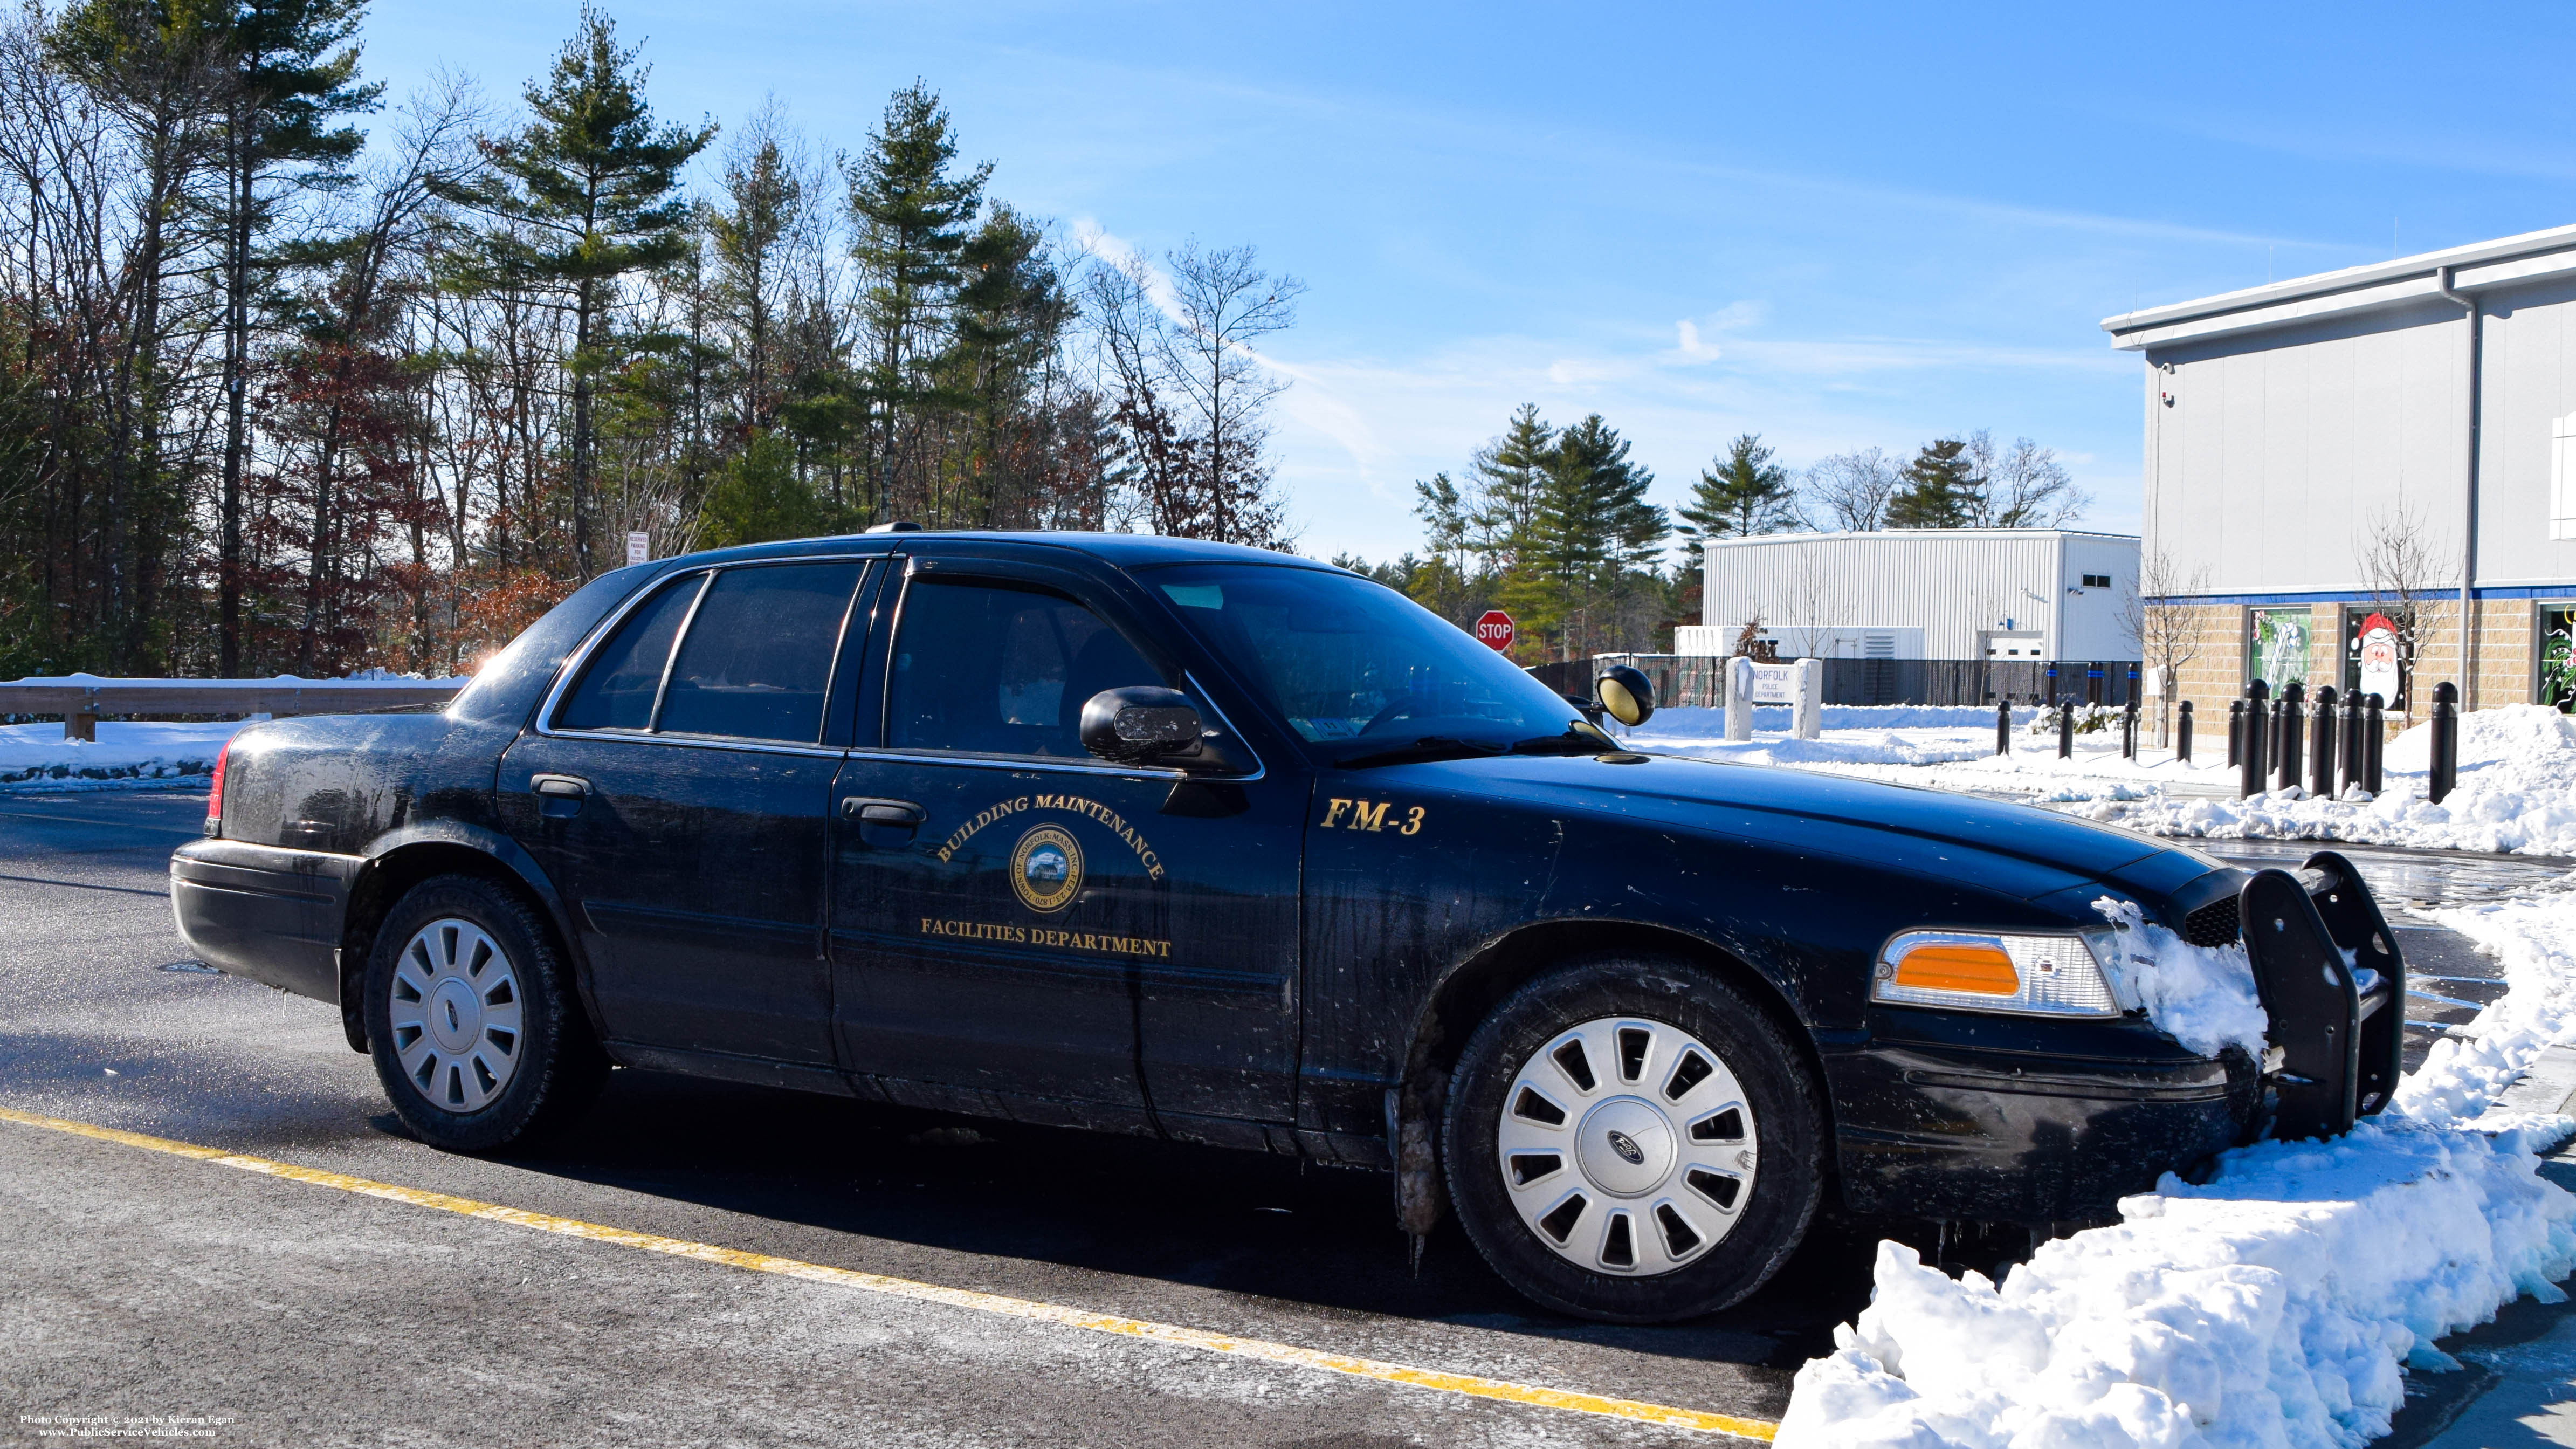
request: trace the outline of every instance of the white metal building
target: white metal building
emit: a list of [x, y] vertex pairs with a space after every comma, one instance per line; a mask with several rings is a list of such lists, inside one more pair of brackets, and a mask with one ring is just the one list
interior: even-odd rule
[[2379, 610], [2367, 583], [2371, 533], [2398, 526], [2432, 556], [2418, 581], [2437, 591], [2417, 664], [2428, 679], [2457, 679], [2470, 706], [2565, 696], [2545, 675], [2552, 637], [2576, 628], [2576, 227], [2560, 227], [2133, 312], [2102, 321], [2114, 347], [2143, 355], [2145, 547], [2171, 561], [2172, 596], [2193, 606], [2206, 640], [2181, 677], [2204, 712], [2259, 673], [2351, 688], [2360, 622]]
[[1758, 636], [1775, 642], [1782, 657], [2043, 661], [2121, 661], [2138, 659], [2137, 643], [2125, 618], [2137, 575], [2141, 544], [2136, 537], [2064, 530], [1904, 530], [1819, 534], [1791, 533], [1711, 541], [1707, 546], [1702, 618], [1709, 623], [1676, 629], [1677, 654], [1731, 655], [1745, 622], [1758, 622]]

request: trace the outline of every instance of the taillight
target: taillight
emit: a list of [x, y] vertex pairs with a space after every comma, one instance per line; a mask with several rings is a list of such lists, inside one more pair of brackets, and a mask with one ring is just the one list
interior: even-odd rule
[[213, 772], [203, 833], [209, 837], [220, 837], [222, 828], [222, 811], [226, 770], [231, 742], [229, 738], [219, 753]]

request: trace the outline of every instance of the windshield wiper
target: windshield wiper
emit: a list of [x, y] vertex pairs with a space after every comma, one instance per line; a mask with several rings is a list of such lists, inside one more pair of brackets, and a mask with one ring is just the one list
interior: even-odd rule
[[1561, 734], [1520, 740], [1509, 747], [1509, 752], [1516, 754], [1547, 755], [1597, 754], [1618, 748], [1615, 742], [1607, 743], [1599, 736], [1573, 726]]
[[1473, 741], [1449, 736], [1423, 736], [1406, 745], [1344, 759], [1336, 762], [1341, 769], [1357, 769], [1396, 764], [1500, 755], [1507, 752], [1507, 747], [1490, 741]]

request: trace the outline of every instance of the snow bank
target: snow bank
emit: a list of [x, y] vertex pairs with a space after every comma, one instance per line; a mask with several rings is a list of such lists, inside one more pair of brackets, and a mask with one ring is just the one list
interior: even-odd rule
[[[1820, 707], [1820, 728], [1827, 730], [1952, 729], [1983, 729], [1990, 742], [1997, 711], [1991, 706], [1858, 706], [1826, 704]], [[1723, 738], [1726, 711], [1720, 707], [1679, 706], [1659, 710], [1647, 723], [1628, 734], [1639, 742], [1669, 734], [1677, 738]], [[1751, 712], [1753, 727], [1758, 731], [1790, 731], [1792, 709], [1784, 705], [1756, 705]], [[2038, 711], [2028, 706], [2014, 708], [2012, 717], [2016, 727], [2024, 727], [2037, 717]]]
[[2468, 1028], [2477, 1041], [2445, 1040], [2401, 1086], [2395, 1106], [2336, 1142], [2264, 1143], [2224, 1154], [2208, 1185], [2186, 1185], [2168, 1174], [2154, 1191], [2121, 1202], [2122, 1222], [2048, 1243], [1997, 1285], [1973, 1272], [1954, 1282], [1899, 1245], [1882, 1244], [1872, 1306], [1836, 1333], [1837, 1351], [1802, 1368], [1778, 1441], [1788, 1447], [2023, 1449], [2218, 1446], [2353, 1449], [2386, 1432], [2405, 1394], [2400, 1365], [2448, 1366], [2432, 1340], [2490, 1319], [2497, 1307], [2525, 1293], [2561, 1302], [2555, 1281], [2576, 1267], [2576, 1199], [2537, 1176], [2537, 1151], [2575, 1126], [2562, 1117], [2467, 1125], [2544, 1045], [2576, 1036], [2576, 893], [2444, 912], [2439, 917], [2503, 957], [2509, 990]]
[[1763, 706], [1753, 710], [1754, 740], [1743, 742], [1726, 741], [1723, 709], [1688, 707], [1660, 711], [1641, 728], [1615, 731], [1623, 741], [1640, 750], [1745, 764], [1826, 767], [1914, 766], [1972, 759], [1992, 752], [1994, 714], [1990, 708], [1824, 706], [1820, 718], [1820, 740], [1796, 740], [1787, 707]]
[[238, 722], [170, 723], [103, 721], [98, 724], [96, 743], [62, 739], [60, 722], [0, 726], [0, 789], [67, 790], [128, 787], [156, 782], [204, 785], [223, 746], [241, 726]]
[[2332, 800], [2282, 790], [2239, 800], [2156, 798], [2141, 804], [2105, 803], [2078, 813], [2162, 835], [2187, 837], [2312, 839], [2505, 853], [2576, 855], [2576, 723], [2544, 705], [2514, 705], [2462, 716], [2458, 782], [2453, 792], [2438, 806], [2425, 798], [2431, 726], [2419, 724], [2385, 745], [2382, 796]]

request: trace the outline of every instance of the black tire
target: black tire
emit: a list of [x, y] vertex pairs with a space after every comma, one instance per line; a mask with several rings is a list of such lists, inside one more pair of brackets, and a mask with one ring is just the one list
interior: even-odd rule
[[[444, 1150], [465, 1153], [493, 1152], [568, 1124], [590, 1105], [610, 1068], [570, 992], [569, 974], [533, 906], [515, 891], [475, 876], [447, 875], [424, 881], [403, 894], [382, 923], [370, 953], [362, 1005], [371, 1055], [390, 1102], [403, 1123], [422, 1140]], [[489, 1098], [460, 1111], [462, 1068], [430, 1056], [426, 1080], [416, 1079], [402, 1058], [422, 1034], [416, 1026], [399, 1033], [393, 1020], [398, 964], [418, 934], [442, 920], [470, 923], [498, 946], [512, 977], [513, 1012], [506, 1075]]]
[[[1724, 1309], [1754, 1292], [1786, 1262], [1804, 1235], [1822, 1197], [1825, 1132], [1820, 1093], [1798, 1054], [1767, 1014], [1719, 978], [1682, 963], [1651, 958], [1603, 957], [1574, 962], [1519, 989], [1494, 1008], [1467, 1041], [1452, 1079], [1442, 1140], [1446, 1182], [1463, 1227], [1486, 1260], [1507, 1283], [1542, 1305], [1584, 1318], [1621, 1323], [1667, 1323]], [[1624, 1275], [1587, 1266], [1548, 1244], [1514, 1205], [1500, 1146], [1508, 1095], [1525, 1064], [1566, 1033], [1609, 1017], [1675, 1027], [1722, 1058], [1758, 1128], [1758, 1167], [1724, 1234], [1694, 1258], [1652, 1276]], [[1605, 1135], [1629, 1161], [1632, 1140], [1612, 1131]]]

